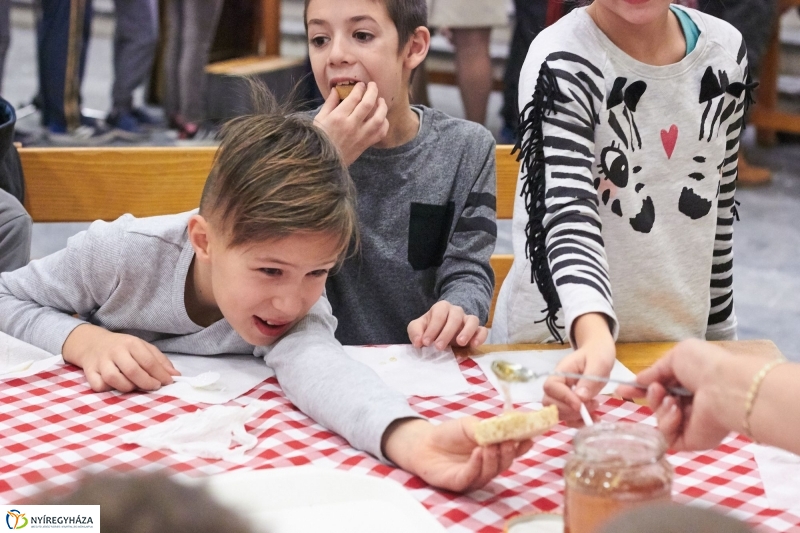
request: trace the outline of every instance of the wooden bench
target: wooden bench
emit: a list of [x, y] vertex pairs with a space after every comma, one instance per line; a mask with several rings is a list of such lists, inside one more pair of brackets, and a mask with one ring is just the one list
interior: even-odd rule
[[[200, 196], [216, 151], [216, 147], [145, 147], [109, 148], [23, 148], [19, 150], [25, 176], [26, 188], [25, 206], [35, 222], [86, 222], [100, 219], [112, 221], [126, 212], [139, 217], [154, 216], [191, 210], [199, 205]], [[513, 207], [518, 165], [511, 153], [511, 146], [501, 144], [497, 149], [497, 219], [512, 219]], [[490, 260], [496, 279], [495, 290], [489, 320], [490, 324], [499, 289], [512, 264], [513, 256], [509, 254], [494, 254]]]

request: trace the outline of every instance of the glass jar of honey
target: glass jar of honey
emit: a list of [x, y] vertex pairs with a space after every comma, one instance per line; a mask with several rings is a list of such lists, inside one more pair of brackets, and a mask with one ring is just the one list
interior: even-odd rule
[[574, 450], [564, 469], [565, 484], [564, 533], [595, 533], [609, 518], [634, 507], [648, 503], [669, 502], [671, 498], [672, 468], [665, 457], [666, 443], [663, 437], [656, 429], [646, 425], [627, 423], [601, 423], [581, 429], [574, 438]]

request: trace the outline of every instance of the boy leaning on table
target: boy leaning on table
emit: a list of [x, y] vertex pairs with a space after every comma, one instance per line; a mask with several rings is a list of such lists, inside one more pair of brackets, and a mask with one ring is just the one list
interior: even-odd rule
[[532, 440], [477, 446], [474, 434], [477, 419], [469, 417], [434, 425], [418, 416], [402, 395], [388, 388], [371, 369], [349, 358], [332, 335], [337, 324], [322, 293], [328, 273], [340, 263], [356, 232], [355, 190], [337, 149], [308, 116], [278, 116], [274, 111], [232, 120], [223, 130], [221, 144], [204, 189], [199, 211], [139, 219], [127, 214], [111, 223], [100, 221], [68, 241], [67, 248], [0, 277], [0, 331], [57, 354], [62, 353], [65, 361], [83, 368], [92, 390], [153, 390], [170, 383], [177, 373], [163, 352], [204, 355], [251, 354], [265, 358], [289, 399], [311, 418], [347, 439], [351, 445], [392, 462], [438, 487], [459, 491], [475, 490], [509, 467], [514, 458], [530, 450]]
[[[454, 118], [425, 106], [409, 105], [409, 88], [411, 76], [427, 55], [431, 36], [427, 28], [427, 0], [304, 0], [310, 60], [316, 84], [327, 101], [312, 115], [341, 150], [358, 191], [358, 214], [362, 249], [345, 261], [340, 271], [328, 279], [325, 290], [339, 324], [335, 336], [346, 345], [411, 343], [415, 346], [477, 346], [486, 340], [486, 323], [493, 294], [494, 277], [490, 262], [496, 239], [496, 201], [495, 146], [493, 137], [482, 125]], [[353, 91], [342, 100], [339, 91]]]

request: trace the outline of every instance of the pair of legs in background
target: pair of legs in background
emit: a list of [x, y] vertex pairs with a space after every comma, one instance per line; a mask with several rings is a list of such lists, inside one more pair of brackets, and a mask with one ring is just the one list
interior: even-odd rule
[[167, 0], [167, 14], [168, 26], [165, 56], [165, 90], [164, 107], [171, 127], [176, 128], [182, 138], [191, 138], [197, 133], [198, 125], [206, 116], [205, 85], [205, 71], [224, 0]]
[[[91, 0], [39, 0], [37, 7], [37, 41], [40, 101], [43, 125], [52, 133], [58, 134], [76, 130], [82, 124], [92, 126], [91, 122], [80, 116], [81, 99], [80, 90], [83, 78], [91, 30], [93, 8]], [[115, 0], [116, 26], [114, 41], [114, 79], [112, 89], [112, 109], [108, 119], [110, 123], [123, 129], [136, 130], [139, 122], [133, 115], [133, 91], [146, 82], [151, 72], [158, 38], [157, 0]]]

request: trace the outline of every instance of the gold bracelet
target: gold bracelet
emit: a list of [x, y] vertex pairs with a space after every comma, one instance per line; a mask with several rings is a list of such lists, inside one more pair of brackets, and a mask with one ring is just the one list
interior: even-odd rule
[[746, 397], [745, 408], [745, 412], [743, 426], [743, 432], [752, 442], [757, 442], [753, 436], [750, 425], [750, 418], [754, 405], [756, 399], [762, 383], [767, 374], [773, 369], [787, 360], [783, 358], [779, 358], [766, 363], [754, 376]]

